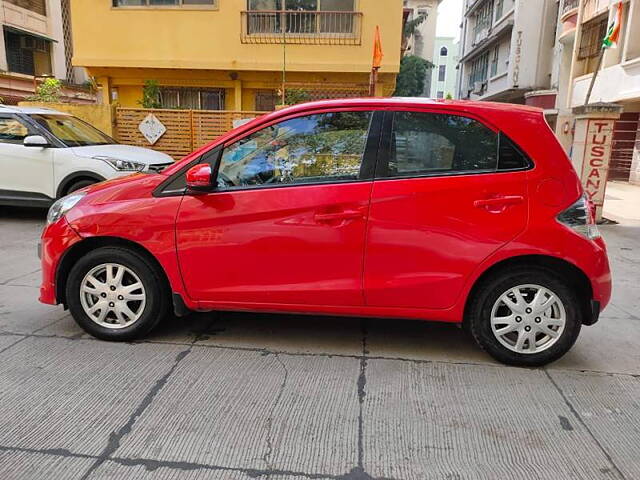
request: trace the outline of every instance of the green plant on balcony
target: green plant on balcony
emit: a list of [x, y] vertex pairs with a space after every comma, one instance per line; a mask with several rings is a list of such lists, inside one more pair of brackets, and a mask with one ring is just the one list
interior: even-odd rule
[[60, 101], [60, 95], [62, 86], [60, 80], [53, 78], [47, 78], [37, 87], [34, 95], [27, 97], [27, 101], [43, 102], [50, 103], [55, 103]]

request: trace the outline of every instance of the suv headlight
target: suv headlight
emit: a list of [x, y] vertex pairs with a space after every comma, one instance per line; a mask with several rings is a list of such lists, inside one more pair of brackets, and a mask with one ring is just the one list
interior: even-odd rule
[[92, 158], [104, 161], [110, 165], [115, 169], [119, 171], [130, 171], [135, 172], [144, 170], [146, 164], [129, 160], [124, 160], [106, 156], [95, 156]]
[[79, 202], [85, 195], [85, 193], [75, 193], [61, 198], [52, 204], [48, 212], [47, 219], [48, 224], [54, 223], [58, 220]]

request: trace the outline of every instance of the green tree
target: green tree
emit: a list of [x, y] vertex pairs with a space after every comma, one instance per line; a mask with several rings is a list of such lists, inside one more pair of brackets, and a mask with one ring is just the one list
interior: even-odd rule
[[400, 67], [400, 71], [397, 77], [396, 89], [393, 96], [407, 97], [412, 96], [418, 96], [422, 94], [424, 89], [424, 85], [427, 73], [434, 66], [431, 62], [414, 55], [410, 55], [402, 58]]
[[156, 80], [145, 80], [143, 88], [143, 95], [142, 100], [138, 102], [143, 108], [162, 108], [160, 88]]
[[55, 103], [60, 101], [61, 83], [58, 79], [52, 78], [47, 78], [37, 87], [34, 95], [28, 97], [26, 100], [40, 102]]

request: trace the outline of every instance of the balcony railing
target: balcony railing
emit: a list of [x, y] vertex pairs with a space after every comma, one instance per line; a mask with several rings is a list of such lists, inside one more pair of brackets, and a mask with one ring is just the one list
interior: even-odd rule
[[323, 11], [260, 10], [259, 11], [245, 11], [241, 12], [242, 33], [241, 38], [242, 43], [261, 44], [287, 43], [298, 44], [361, 45], [362, 12]]
[[577, 9], [579, 5], [579, 0], [563, 0], [562, 6], [561, 9], [561, 16], [572, 10]]

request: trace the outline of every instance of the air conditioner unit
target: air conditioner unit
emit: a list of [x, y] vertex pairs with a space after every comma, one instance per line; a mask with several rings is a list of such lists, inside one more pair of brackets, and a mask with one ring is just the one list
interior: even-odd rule
[[472, 92], [475, 94], [482, 94], [483, 90], [484, 84], [483, 82], [477, 82], [479, 81], [475, 82], [474, 81]]

